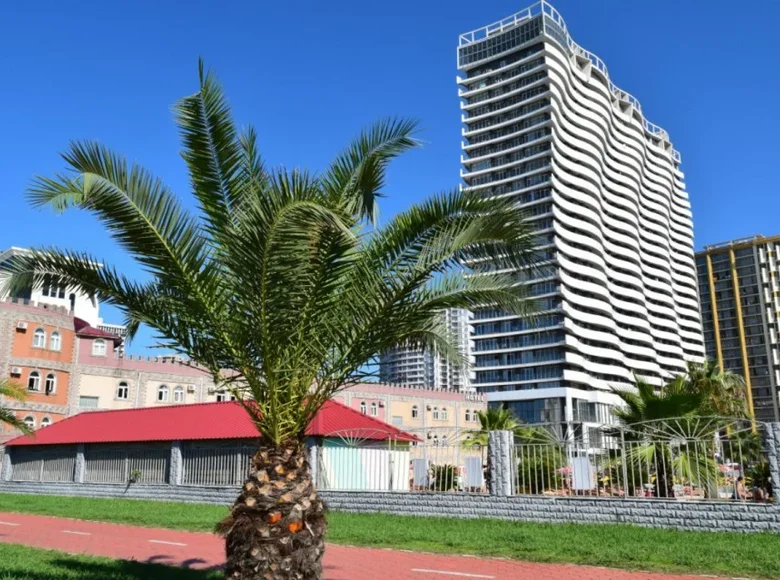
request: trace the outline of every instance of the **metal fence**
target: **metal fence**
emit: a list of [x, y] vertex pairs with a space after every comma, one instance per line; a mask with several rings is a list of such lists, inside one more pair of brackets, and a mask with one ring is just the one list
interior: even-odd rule
[[217, 487], [242, 485], [248, 475], [251, 458], [256, 451], [256, 447], [246, 446], [218, 446], [214, 447], [182, 447], [182, 485]]
[[75, 447], [53, 447], [45, 450], [19, 448], [14, 451], [14, 460], [11, 481], [42, 482], [70, 482], [74, 481], [75, 465]]
[[557, 439], [552, 430], [543, 426], [526, 429], [516, 440], [513, 466], [515, 493], [536, 495], [663, 498], [755, 501], [767, 501], [773, 492], [769, 475], [769, 462], [764, 448], [763, 425], [705, 417], [690, 417], [591, 430], [591, 435], [583, 440]]
[[487, 493], [484, 475], [486, 448], [469, 440], [466, 431], [455, 428], [432, 428], [409, 433], [415, 437], [413, 441], [394, 439], [394, 433], [378, 433], [375, 429], [368, 433], [358, 433], [354, 430], [346, 434], [331, 434], [317, 451], [317, 485], [319, 489], [332, 490], [461, 492]]
[[120, 447], [88, 446], [85, 455], [85, 463], [84, 482], [89, 483], [147, 483], [152, 484], [167, 483], [169, 478], [170, 458], [171, 453], [170, 448], [165, 446], [153, 447]]

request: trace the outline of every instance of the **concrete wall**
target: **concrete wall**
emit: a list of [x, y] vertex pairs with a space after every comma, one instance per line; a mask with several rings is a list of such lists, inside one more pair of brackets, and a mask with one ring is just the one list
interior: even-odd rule
[[[647, 527], [702, 531], [739, 532], [765, 532], [780, 533], [780, 508], [771, 504], [661, 500], [590, 498], [553, 498], [524, 496], [502, 497], [472, 494], [460, 494], [322, 491], [329, 510], [354, 513], [387, 513], [412, 516], [435, 516], [465, 518], [494, 518], [541, 523], [632, 524]], [[151, 485], [48, 484], [13, 482], [0, 482], [0, 493], [48, 494], [66, 496], [109, 497], [230, 505], [238, 494], [239, 488], [204, 488]]]

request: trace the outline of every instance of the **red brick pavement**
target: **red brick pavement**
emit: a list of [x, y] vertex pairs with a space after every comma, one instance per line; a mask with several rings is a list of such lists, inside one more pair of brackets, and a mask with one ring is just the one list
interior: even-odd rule
[[[39, 516], [0, 512], [0, 542], [20, 544], [75, 553], [201, 569], [220, 567], [224, 561], [223, 544], [220, 538], [210, 534], [186, 532]], [[538, 564], [498, 559], [486, 559], [468, 556], [437, 555], [402, 551], [329, 545], [324, 560], [325, 580], [456, 580], [460, 579], [509, 580], [646, 580], [693, 580], [696, 576], [675, 576], [570, 565]]]

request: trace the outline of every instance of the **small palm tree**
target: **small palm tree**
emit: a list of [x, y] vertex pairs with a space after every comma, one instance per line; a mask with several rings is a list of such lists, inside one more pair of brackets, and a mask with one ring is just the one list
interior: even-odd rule
[[[462, 445], [466, 448], [487, 447], [490, 432], [503, 430], [513, 432], [514, 440], [518, 447], [516, 457], [518, 461], [516, 483], [516, 489], [521, 493], [539, 493], [547, 487], [554, 487], [556, 480], [560, 478], [558, 470], [567, 463], [562, 443], [555, 436], [553, 432], [544, 427], [524, 424], [515, 417], [510, 409], [490, 407], [485, 411], [478, 411], [477, 415], [480, 423], [480, 429], [468, 431]], [[491, 458], [489, 455], [485, 478], [487, 487], [491, 490]]]
[[711, 419], [700, 420], [707, 412], [705, 390], [691, 389], [684, 375], [674, 379], [659, 389], [644, 381], [637, 379], [635, 392], [621, 389], [612, 389], [622, 400], [626, 407], [616, 407], [614, 413], [626, 430], [624, 434], [627, 444], [623, 451], [630, 466], [631, 481], [639, 480], [648, 483], [654, 475], [656, 489], [659, 497], [673, 497], [674, 476], [698, 485], [708, 493], [716, 487], [718, 474], [711, 443], [707, 439], [718, 425]]
[[[0, 422], [8, 425], [24, 434], [28, 434], [32, 431], [23, 421], [18, 418], [14, 412], [4, 406], [0, 406]], [[23, 390], [16, 385], [6, 380], [0, 380], [0, 399], [3, 398], [21, 401], [25, 399], [25, 394]]]
[[509, 409], [494, 407], [490, 407], [484, 411], [477, 411], [477, 416], [481, 427], [477, 430], [470, 430], [466, 432], [466, 437], [463, 441], [463, 446], [467, 448], [480, 447], [487, 447], [489, 436], [490, 431], [506, 430], [514, 432], [520, 428], [520, 423]]
[[9, 290], [40, 285], [46, 275], [122, 309], [130, 337], [144, 324], [154, 329], [162, 344], [208, 369], [217, 385], [232, 389], [258, 429], [259, 448], [251, 461], [250, 474], [221, 529], [226, 537], [226, 578], [321, 579], [325, 527], [324, 506], [314, 487], [304, 442], [306, 427], [324, 403], [338, 391], [375, 374], [377, 354], [400, 344], [428, 348], [456, 362], [463, 362], [438, 314], [444, 309], [492, 305], [519, 316], [529, 312], [529, 301], [515, 277], [501, 272], [534, 266], [534, 234], [513, 200], [489, 198], [465, 190], [437, 195], [397, 215], [382, 228], [375, 226], [388, 162], [416, 145], [416, 123], [399, 119], [380, 122], [364, 132], [320, 175], [300, 170], [269, 170], [261, 160], [254, 130], [237, 131], [220, 85], [200, 66], [200, 90], [177, 103], [175, 110], [197, 210], [193, 213], [160, 180], [100, 144], [76, 142], [62, 155], [70, 171], [37, 179], [28, 193], [33, 204], [63, 210], [74, 206], [96, 215], [112, 238], [140, 264], [147, 276], [135, 281], [91, 255], [50, 248], [36, 250], [16, 263]]

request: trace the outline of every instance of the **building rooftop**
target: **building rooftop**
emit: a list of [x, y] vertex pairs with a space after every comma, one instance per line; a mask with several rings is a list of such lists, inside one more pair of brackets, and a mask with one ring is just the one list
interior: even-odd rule
[[122, 338], [119, 334], [110, 333], [100, 329], [91, 326], [85, 321], [77, 317], [74, 317], [74, 328], [77, 336], [92, 338], [102, 338], [113, 341], [118, 343], [122, 342]]
[[766, 237], [759, 234], [755, 235], [736, 239], [705, 246], [702, 251], [697, 252], [697, 256], [714, 250], [716, 250], [753, 245], [772, 242], [776, 242], [780, 241], [780, 235], [770, 236]]
[[[7, 442], [5, 446], [11, 446], [152, 442], [227, 439], [250, 439], [259, 437], [258, 431], [248, 414], [239, 402], [218, 402], [183, 405], [171, 405], [133, 409], [85, 412], [40, 429], [30, 436], [21, 436]], [[359, 412], [335, 401], [327, 401], [306, 430], [307, 435], [317, 437], [350, 437], [371, 440], [417, 441], [416, 437], [393, 426]]]

